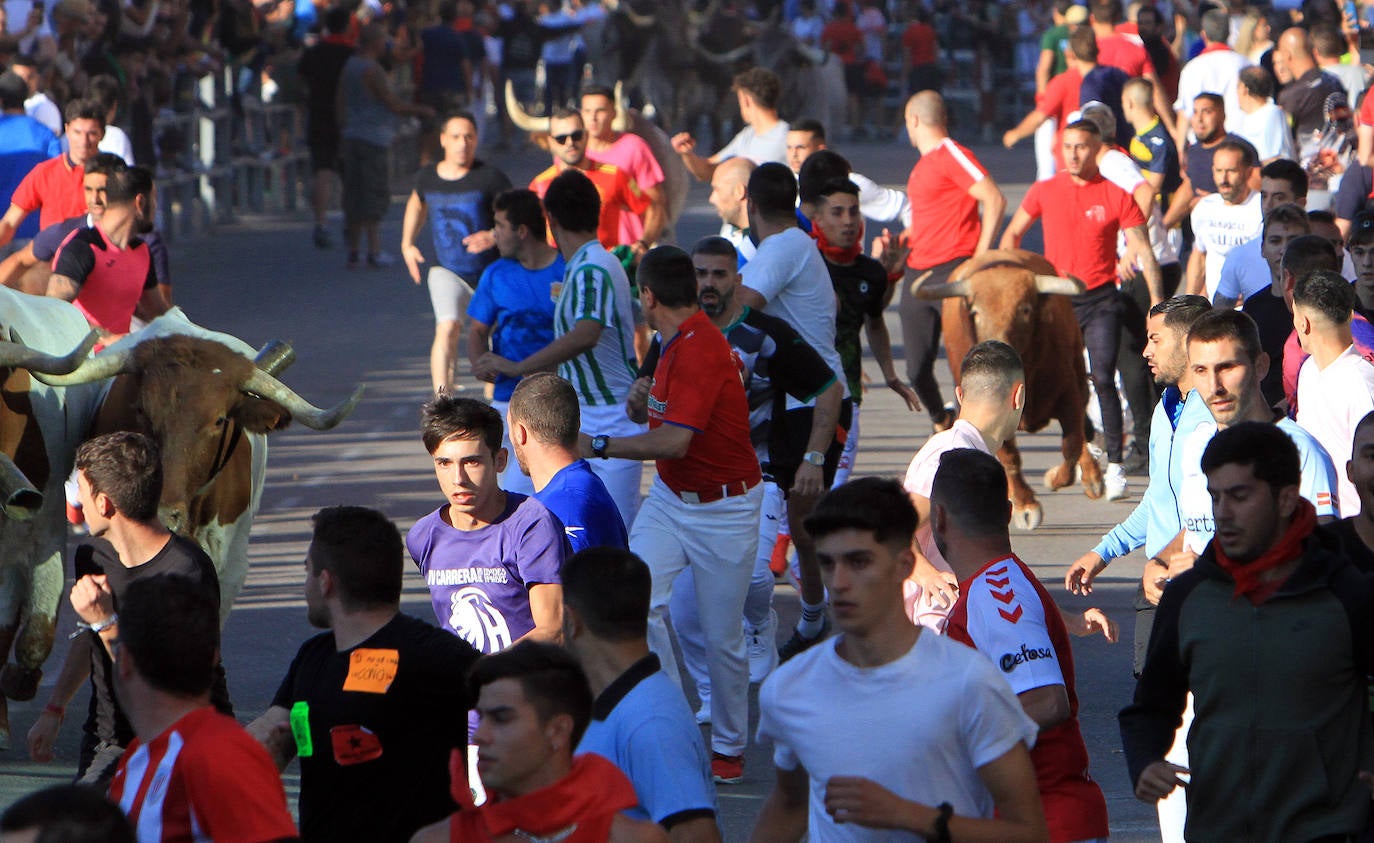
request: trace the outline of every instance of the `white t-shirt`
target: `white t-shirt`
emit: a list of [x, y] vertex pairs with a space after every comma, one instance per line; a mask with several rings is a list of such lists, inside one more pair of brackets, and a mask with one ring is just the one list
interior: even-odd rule
[[1361, 419], [1374, 409], [1374, 367], [1358, 353], [1352, 345], [1324, 369], [1318, 368], [1315, 357], [1308, 357], [1299, 371], [1297, 423], [1314, 437], [1328, 453], [1339, 480], [1338, 501], [1342, 517], [1350, 517], [1361, 513], [1361, 502], [1354, 486], [1345, 475], [1345, 464], [1351, 459], [1354, 430]]
[[1233, 249], [1247, 241], [1260, 236], [1262, 229], [1262, 215], [1259, 191], [1251, 191], [1247, 199], [1239, 205], [1230, 205], [1217, 193], [1209, 194], [1200, 201], [1191, 213], [1191, 221], [1195, 239], [1195, 249], [1205, 255], [1205, 274], [1206, 296], [1210, 301], [1216, 293], [1225, 257]]
[[1277, 157], [1296, 159], [1292, 136], [1286, 113], [1271, 100], [1252, 113], [1242, 113], [1237, 122], [1235, 133], [1251, 142], [1260, 156], [1261, 162]]
[[120, 156], [130, 167], [135, 165], [133, 149], [129, 136], [118, 126], [111, 124], [106, 126], [105, 133], [98, 147], [99, 151], [111, 153]]
[[1225, 256], [1214, 295], [1235, 299], [1240, 304], [1256, 293], [1271, 288], [1271, 274], [1269, 266], [1262, 253], [1261, 246], [1262, 237], [1256, 237], [1232, 249]]
[[54, 102], [44, 92], [39, 92], [25, 100], [25, 111], [26, 115], [36, 120], [60, 137], [64, 136], [62, 114]]
[[[915, 494], [929, 499], [941, 456], [954, 449], [968, 448], [991, 454], [980, 431], [969, 421], [958, 418], [950, 429], [932, 435], [909, 463], [903, 484], [908, 494]], [[951, 607], [941, 608], [931, 607], [923, 598], [922, 588], [914, 581], [909, 579], [904, 582], [904, 601], [909, 616], [913, 621], [938, 633], [942, 633]], [[918, 527], [916, 538], [921, 551], [937, 570], [952, 573], [952, 568], [937, 548], [928, 520]]]
[[[1215, 422], [1208, 418], [1189, 431], [1180, 428], [1175, 435], [1175, 441], [1182, 441], [1182, 476], [1178, 498], [1180, 522], [1185, 533], [1184, 548], [1200, 554], [1213, 537], [1214, 529], [1211, 500], [1207, 488], [1207, 479], [1201, 468], [1201, 457], [1217, 428]], [[1341, 517], [1336, 502], [1337, 482], [1336, 473], [1330, 458], [1315, 437], [1287, 417], [1275, 423], [1297, 446], [1300, 458], [1301, 473], [1300, 494], [1314, 505], [1317, 516]]]
[[837, 301], [828, 270], [814, 240], [799, 228], [790, 228], [765, 238], [758, 246], [757, 251], [741, 271], [742, 284], [760, 294], [768, 301], [764, 312], [788, 322], [832, 369], [842, 384], [847, 383], [835, 341]]
[[752, 126], [747, 125], [736, 134], [727, 145], [716, 154], [718, 160], [723, 161], [733, 157], [746, 157], [758, 165], [770, 162], [786, 163], [786, 136], [790, 128], [786, 121], [779, 121], [772, 129], [762, 134], [757, 134]]
[[[1129, 155], [1116, 148], [1108, 150], [1099, 163], [1099, 170], [1103, 177], [1128, 193], [1133, 193], [1139, 185], [1145, 182], [1141, 168]], [[1161, 266], [1178, 262], [1178, 246], [1181, 241], [1181, 235], [1171, 239], [1170, 232], [1163, 227], [1159, 202], [1152, 206], [1151, 215], [1147, 222], [1147, 234], [1157, 261]], [[1118, 231], [1117, 256], [1124, 256], [1127, 248], [1125, 231]]]
[[909, 227], [911, 220], [911, 209], [909, 199], [905, 191], [885, 187], [859, 173], [851, 172], [848, 179], [859, 188], [859, 202], [862, 215], [877, 222], [888, 222], [899, 220], [903, 228]]
[[729, 223], [722, 222], [720, 236], [730, 241], [745, 262], [751, 260], [756, 252], [756, 246], [749, 237], [746, 229], [737, 228]]
[[859, 776], [873, 780], [903, 798], [932, 806], [950, 802], [956, 816], [992, 818], [994, 803], [976, 770], [1002, 757], [1019, 743], [1032, 747], [1038, 731], [989, 657], [960, 643], [923, 631], [910, 651], [893, 662], [874, 668], [860, 668], [843, 660], [836, 652], [837, 636], [779, 666], [760, 689], [758, 740], [774, 742], [774, 764], [783, 771], [804, 767], [809, 775], [809, 839], [814, 843], [872, 843], [923, 840], [919, 835], [867, 829], [853, 824], [836, 824], [824, 808], [826, 784], [833, 776]]
[[1231, 49], [1205, 51], [1185, 63], [1180, 72], [1177, 98], [1173, 110], [1182, 112], [1191, 119], [1195, 97], [1204, 92], [1221, 94], [1225, 105], [1227, 131], [1236, 131], [1242, 111], [1237, 97], [1238, 77], [1240, 71], [1252, 64], [1249, 59]]

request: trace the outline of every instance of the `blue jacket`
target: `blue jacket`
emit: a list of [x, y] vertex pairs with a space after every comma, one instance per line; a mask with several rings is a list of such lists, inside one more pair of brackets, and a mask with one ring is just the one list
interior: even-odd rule
[[1177, 424], [1171, 416], [1170, 408], [1176, 406], [1180, 396], [1177, 387], [1169, 386], [1154, 409], [1148, 451], [1149, 483], [1138, 505], [1130, 515], [1103, 537], [1093, 550], [1106, 562], [1126, 555], [1143, 545], [1148, 556], [1157, 555], [1181, 531], [1177, 496], [1182, 477], [1181, 448], [1175, 448], [1174, 435], [1179, 424], [1190, 430], [1211, 417], [1205, 401], [1195, 389], [1185, 398]]

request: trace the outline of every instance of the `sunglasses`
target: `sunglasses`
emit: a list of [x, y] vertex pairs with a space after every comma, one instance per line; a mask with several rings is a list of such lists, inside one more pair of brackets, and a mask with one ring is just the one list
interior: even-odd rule
[[571, 141], [575, 143], [581, 142], [586, 136], [585, 130], [577, 130], [570, 133], [550, 136], [557, 145], [564, 145]]

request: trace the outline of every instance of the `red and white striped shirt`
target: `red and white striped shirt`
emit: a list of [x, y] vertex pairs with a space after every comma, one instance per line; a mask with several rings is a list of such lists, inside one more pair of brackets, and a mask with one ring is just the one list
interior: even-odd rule
[[278, 771], [265, 749], [233, 719], [207, 706], [187, 714], [147, 745], [136, 740], [128, 747], [111, 782], [109, 794], [133, 823], [139, 843], [261, 843], [297, 839]]

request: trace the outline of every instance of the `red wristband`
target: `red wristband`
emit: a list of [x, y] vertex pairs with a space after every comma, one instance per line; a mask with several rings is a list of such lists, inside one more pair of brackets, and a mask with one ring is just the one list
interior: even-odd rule
[[60, 718], [65, 717], [65, 707], [52, 704], [47, 704], [44, 708], [45, 712], [54, 714]]
[[905, 271], [903, 270], [899, 270], [888, 274], [887, 279], [890, 284], [896, 283], [904, 277]]

